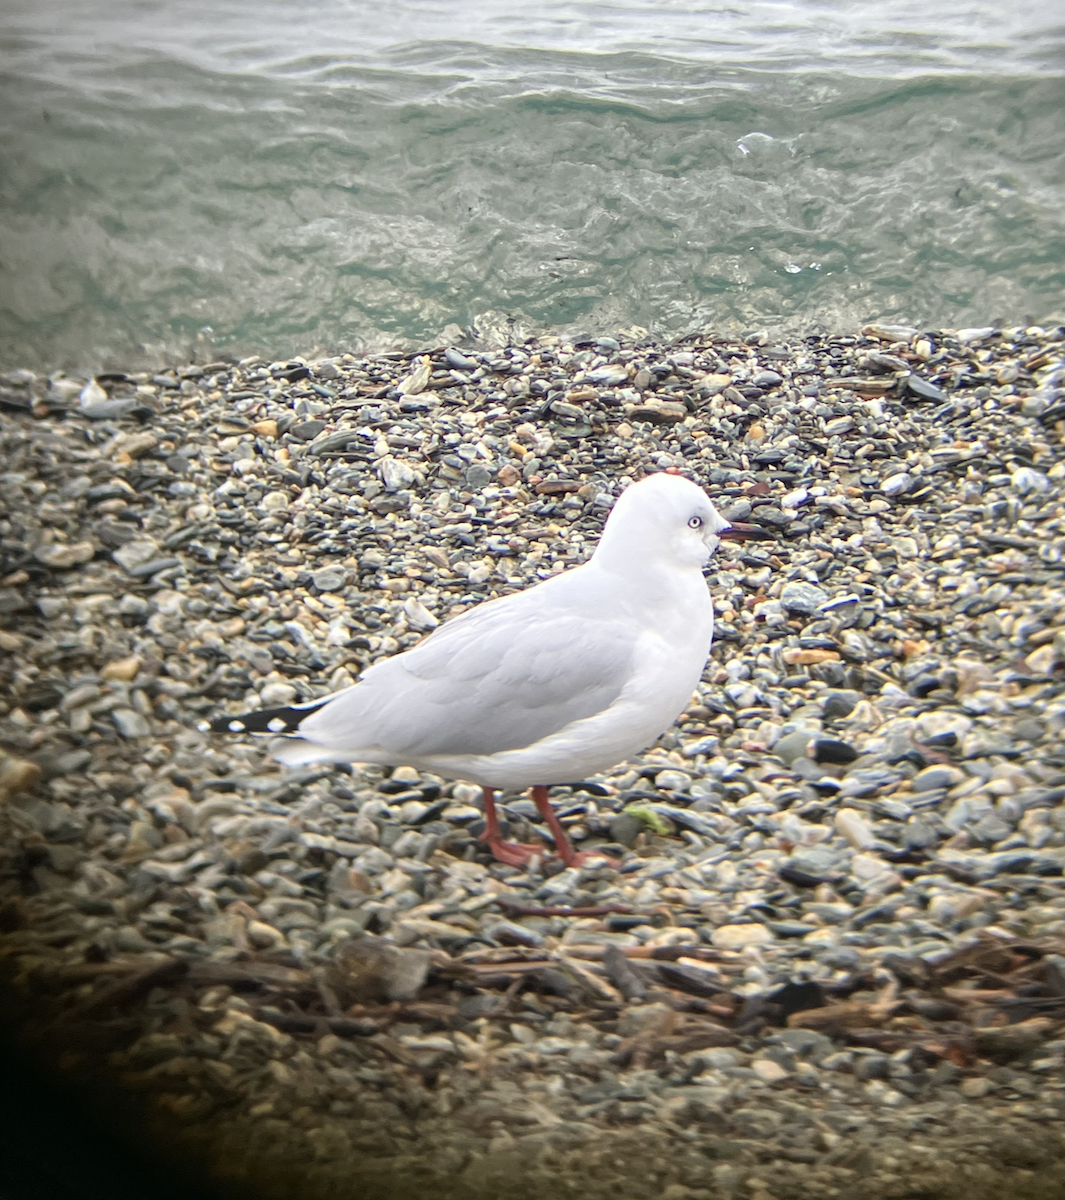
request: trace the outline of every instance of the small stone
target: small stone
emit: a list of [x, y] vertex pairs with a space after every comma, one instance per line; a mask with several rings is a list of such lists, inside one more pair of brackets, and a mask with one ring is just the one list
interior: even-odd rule
[[789, 1072], [780, 1064], [770, 1058], [756, 1058], [751, 1061], [750, 1067], [764, 1083], [775, 1083], [788, 1078]]
[[393, 492], [409, 487], [415, 483], [417, 477], [413, 468], [406, 462], [391, 455], [386, 455], [378, 461], [378, 472], [387, 492]]
[[970, 1099], [978, 1099], [988, 1094], [993, 1088], [993, 1083], [985, 1077], [970, 1077], [962, 1080], [957, 1087], [960, 1094]]
[[777, 372], [770, 370], [764, 370], [756, 373], [753, 377], [751, 381], [754, 386], [765, 389], [776, 387], [783, 382], [783, 377]]
[[404, 600], [403, 609], [411, 628], [424, 633], [435, 628], [440, 624], [438, 618], [426, 608], [420, 600], [412, 596]]
[[774, 940], [772, 932], [762, 924], [734, 924], [720, 926], [714, 929], [711, 935], [711, 943], [719, 949], [736, 950], [751, 946], [768, 944]]
[[331, 569], [319, 571], [312, 575], [312, 582], [315, 588], [321, 592], [332, 593], [338, 591], [345, 586], [346, 576], [338, 571]]
[[864, 1086], [864, 1092], [871, 1101], [888, 1107], [897, 1107], [905, 1103], [907, 1099], [905, 1095], [882, 1080], [874, 1079], [867, 1082]]
[[935, 765], [924, 768], [916, 775], [911, 782], [912, 789], [917, 792], [923, 792], [952, 787], [962, 782], [966, 777], [964, 773], [957, 768], [947, 765]]
[[320, 420], [310, 420], [293, 425], [288, 431], [293, 437], [302, 442], [309, 443], [325, 430], [327, 422]]
[[134, 925], [126, 925], [119, 927], [114, 936], [114, 944], [116, 949], [122, 952], [136, 954], [155, 949], [155, 945], [147, 940]]
[[890, 1057], [884, 1054], [875, 1053], [858, 1055], [854, 1064], [854, 1073], [857, 1078], [862, 1080], [883, 1079], [888, 1077], [890, 1068]]
[[815, 1063], [820, 1063], [825, 1057], [833, 1052], [834, 1045], [830, 1038], [814, 1030], [795, 1028], [782, 1030], [776, 1036], [778, 1041], [799, 1058]]
[[1010, 483], [1013, 489], [1022, 495], [1031, 492], [1042, 494], [1046, 493], [1051, 488], [1051, 482], [1046, 475], [1031, 468], [1023, 467], [1014, 471], [1010, 477]]
[[92, 751], [84, 750], [72, 750], [54, 757], [47, 765], [49, 774], [58, 777], [78, 773], [92, 762]]
[[999, 1064], [1004, 1064], [1024, 1058], [1039, 1048], [1054, 1026], [1053, 1019], [1045, 1017], [1036, 1017], [1011, 1025], [978, 1028], [975, 1032], [976, 1048], [981, 1057], [987, 1058]]
[[624, 1010], [617, 1021], [617, 1034], [622, 1037], [634, 1037], [642, 1033], [655, 1030], [671, 1019], [674, 1010], [662, 1001], [649, 1004], [632, 1006]]
[[796, 509], [808, 501], [810, 495], [808, 490], [803, 486], [783, 495], [780, 502], [782, 510]]
[[418, 358], [412, 359], [411, 365], [412, 369], [410, 374], [398, 383], [397, 390], [400, 394], [410, 396], [416, 395], [425, 390], [432, 375], [432, 364], [429, 355], [424, 355]]
[[37, 764], [10, 754], [0, 748], [0, 801], [18, 793], [29, 790], [41, 779], [42, 770]]
[[1065, 997], [1065, 955], [1051, 954], [1043, 958], [1043, 964], [1047, 985], [1055, 996]]
[[[407, 1000], [414, 999], [425, 982], [432, 960], [432, 952], [426, 949], [398, 946], [374, 935], [366, 934], [361, 937], [344, 940], [336, 945], [333, 961], [327, 965], [328, 980], [344, 1004]], [[441, 922], [427, 922], [444, 928]]]
[[632, 847], [638, 837], [646, 828], [645, 823], [633, 815], [624, 812], [612, 818], [609, 824], [609, 834], [612, 841], [628, 848]]
[[667, 770], [659, 773], [655, 778], [655, 786], [662, 790], [678, 792], [685, 792], [690, 788], [692, 780], [690, 776], [682, 772], [673, 770]]
[[726, 695], [738, 709], [751, 707], [758, 702], [758, 690], [753, 684], [743, 681], [737, 681], [726, 685], [723, 689]]
[[891, 873], [891, 866], [872, 854], [856, 854], [852, 860], [851, 865], [851, 870], [856, 879], [866, 881], [874, 880]]
[[866, 335], [876, 337], [889, 342], [908, 342], [918, 334], [918, 329], [907, 325], [875, 322], [862, 326], [862, 333]]
[[836, 829], [855, 849], [862, 850], [869, 849], [876, 843], [876, 838], [871, 828], [860, 814], [854, 809], [841, 809], [836, 813], [834, 821]]
[[813, 740], [812, 735], [804, 731], [796, 731], [784, 735], [777, 739], [773, 747], [773, 753], [789, 766], [798, 759], [804, 757], [808, 747]]
[[260, 692], [260, 700], [264, 708], [282, 707], [291, 704], [297, 699], [298, 693], [297, 689], [291, 684], [279, 681], [266, 683]]
[[844, 689], [834, 689], [823, 692], [823, 716], [826, 721], [849, 716], [862, 698], [860, 692]]
[[53, 870], [61, 874], [72, 874], [81, 864], [85, 858], [83, 850], [77, 846], [65, 844], [50, 844], [48, 850], [49, 864]]
[[107, 681], [115, 681], [130, 682], [135, 678], [141, 668], [141, 658], [135, 655], [125, 658], [111, 661], [104, 666], [101, 672], [101, 679]]
[[940, 738], [953, 734], [957, 741], [973, 727], [973, 721], [959, 713], [946, 711], [933, 711], [920, 714], [917, 718], [917, 727], [920, 739]]
[[911, 489], [914, 481], [912, 476], [904, 472], [889, 475], [881, 484], [881, 491], [887, 496], [895, 496], [904, 494]]
[[1039, 742], [1046, 730], [1046, 725], [1036, 716], [1028, 716], [1022, 720], [1019, 720], [1012, 730], [1021, 738], [1027, 742]]
[[623, 364], [610, 364], [591, 372], [588, 377], [591, 382], [599, 386], [616, 386], [628, 381], [629, 375], [628, 368]]
[[784, 662], [789, 665], [817, 665], [823, 663], [840, 661], [840, 655], [838, 651], [823, 649], [812, 649], [790, 648], [782, 651], [782, 657]]
[[247, 929], [247, 935], [249, 940], [256, 949], [278, 949], [287, 945], [287, 940], [284, 934], [279, 930], [265, 922], [253, 920], [248, 922]]
[[63, 570], [89, 562], [95, 555], [96, 549], [92, 542], [85, 541], [74, 543], [55, 543], [38, 547], [34, 552], [34, 558], [47, 567], [58, 570]]
[[818, 738], [813, 743], [812, 754], [813, 760], [819, 764], [845, 765], [856, 761], [859, 756], [858, 751], [852, 746], [845, 742], [828, 738]]
[[78, 396], [79, 404], [83, 409], [88, 408], [104, 403], [108, 400], [107, 392], [97, 383], [95, 379], [91, 379], [81, 390]]
[[128, 594], [123, 596], [119, 603], [119, 611], [121, 615], [139, 618], [143, 618], [149, 613], [150, 609], [148, 602], [141, 597]]
[[134, 539], [113, 552], [111, 557], [130, 574], [137, 574], [137, 569], [157, 558], [159, 549], [155, 542], [148, 539]]
[[905, 383], [909, 392], [921, 399], [943, 402], [948, 399], [948, 394], [935, 385], [915, 375], [912, 374], [906, 377]]
[[653, 424], [672, 424], [684, 421], [688, 414], [687, 408], [681, 403], [665, 401], [655, 398], [648, 400], [645, 404], [637, 406], [629, 414], [634, 420], [649, 422]]
[[830, 436], [837, 436], [851, 431], [854, 427], [854, 419], [848, 415], [837, 418], [827, 421], [825, 427], [825, 432]]
[[802, 582], [790, 582], [783, 587], [780, 596], [780, 600], [786, 610], [803, 615], [812, 615], [824, 604], [828, 602], [829, 598], [828, 593], [814, 585]]
[[132, 739], [150, 736], [151, 730], [148, 722], [144, 716], [132, 709], [124, 708], [118, 708], [111, 712], [112, 719], [121, 737]]
[[87, 683], [74, 688], [65, 694], [59, 705], [60, 712], [70, 712], [92, 702], [100, 697], [101, 689], [96, 685]]
[[492, 479], [492, 471], [482, 464], [476, 463], [467, 468], [465, 474], [465, 481], [468, 487], [475, 490], [480, 490], [488, 486]]

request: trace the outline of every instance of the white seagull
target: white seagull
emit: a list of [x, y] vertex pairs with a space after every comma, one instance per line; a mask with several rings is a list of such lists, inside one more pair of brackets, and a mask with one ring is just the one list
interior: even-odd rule
[[288, 764], [328, 761], [403, 765], [482, 786], [486, 827], [482, 837], [498, 861], [519, 867], [540, 849], [502, 840], [495, 804], [495, 789], [527, 788], [551, 831], [559, 857], [568, 867], [597, 855], [576, 853], [548, 801], [547, 787], [602, 772], [646, 748], [683, 713], [702, 674], [713, 636], [715, 610], [701, 569], [721, 540], [765, 536], [760, 529], [727, 523], [697, 484], [672, 473], [659, 473], [629, 486], [615, 503], [591, 560], [518, 593], [488, 601], [448, 622], [411, 649], [370, 667], [354, 685], [324, 699], [212, 721], [211, 730], [232, 733], [286, 733], [271, 743], [273, 757]]

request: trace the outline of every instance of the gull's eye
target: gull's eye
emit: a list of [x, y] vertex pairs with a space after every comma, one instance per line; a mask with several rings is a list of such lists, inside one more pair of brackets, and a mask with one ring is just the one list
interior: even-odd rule
[[687, 524], [691, 529], [700, 529], [703, 525], [703, 519], [697, 515], [690, 518]]

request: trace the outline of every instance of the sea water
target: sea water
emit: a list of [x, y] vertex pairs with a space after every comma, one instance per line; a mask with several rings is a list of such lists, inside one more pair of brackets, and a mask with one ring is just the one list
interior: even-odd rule
[[853, 328], [870, 318], [939, 327], [1061, 319], [1065, 302], [1065, 3], [1028, 5], [900, 0], [737, 0], [724, 6], [669, 0], [550, 0], [525, 9], [506, 0], [319, 0], [9, 0], [0, 19], [0, 366], [137, 366], [200, 353], [293, 353], [425, 346], [472, 336], [497, 340], [539, 331], [606, 332], [638, 326], [664, 337], [704, 328], [790, 332]]

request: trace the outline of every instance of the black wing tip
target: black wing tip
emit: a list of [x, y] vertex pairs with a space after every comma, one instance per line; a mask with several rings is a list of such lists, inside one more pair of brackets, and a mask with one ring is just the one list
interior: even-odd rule
[[211, 720], [207, 726], [210, 731], [216, 733], [242, 733], [247, 731], [247, 721], [250, 714], [246, 714], [239, 716], [225, 716]]
[[301, 724], [308, 716], [322, 708], [328, 701], [324, 700], [320, 702], [302, 706], [287, 706], [255, 711], [234, 716], [229, 715], [216, 718], [210, 722], [208, 727], [212, 732], [226, 734], [239, 734], [258, 733], [281, 734], [296, 732]]

